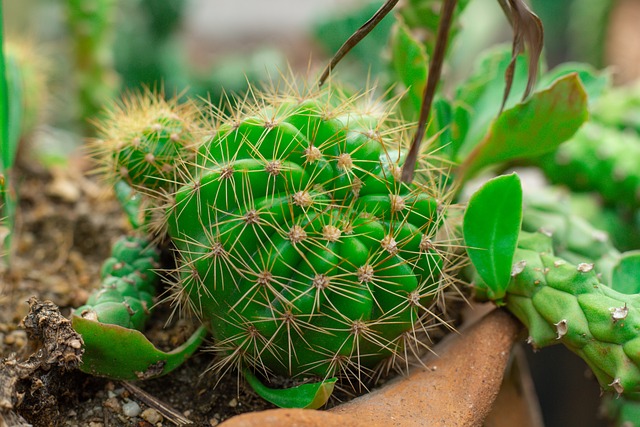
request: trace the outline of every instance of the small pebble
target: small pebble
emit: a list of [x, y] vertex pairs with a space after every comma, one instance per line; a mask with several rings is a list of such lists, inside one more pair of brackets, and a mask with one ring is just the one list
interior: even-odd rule
[[138, 416], [141, 412], [141, 409], [137, 402], [131, 401], [130, 401], [122, 405], [122, 410], [124, 415], [130, 417], [134, 417]]
[[238, 400], [235, 398], [233, 398], [230, 402], [229, 400], [228, 406], [234, 408], [238, 406]]
[[163, 421], [163, 416], [156, 410], [152, 408], [147, 408], [141, 413], [141, 417], [148, 422], [154, 425]]
[[104, 407], [107, 408], [116, 413], [121, 413], [122, 409], [121, 405], [117, 398], [113, 397], [110, 397], [104, 401], [103, 404]]
[[209, 425], [212, 426], [217, 426], [220, 422], [219, 420], [215, 418], [211, 418], [209, 421]]

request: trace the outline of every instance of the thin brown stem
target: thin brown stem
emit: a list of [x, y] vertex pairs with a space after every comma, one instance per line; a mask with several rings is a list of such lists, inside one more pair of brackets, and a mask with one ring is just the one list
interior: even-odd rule
[[400, 0], [387, 0], [385, 4], [367, 21], [357, 30], [352, 34], [333, 57], [330, 62], [321, 75], [318, 85], [321, 87], [329, 76], [331, 72], [335, 67], [353, 47], [354, 47], [372, 31], [382, 20], [387, 15], [388, 15], [398, 2]]
[[444, 0], [442, 4], [436, 42], [433, 57], [429, 67], [427, 82], [423, 93], [423, 97], [417, 129], [404, 165], [402, 172], [402, 181], [407, 182], [412, 182], [421, 142], [425, 134], [436, 89], [439, 82], [448, 42], [449, 34], [453, 21], [453, 16], [456, 6], [457, 0]]

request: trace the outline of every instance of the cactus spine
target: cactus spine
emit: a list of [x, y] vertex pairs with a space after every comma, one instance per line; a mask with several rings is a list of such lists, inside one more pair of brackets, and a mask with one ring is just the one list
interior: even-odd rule
[[[425, 162], [420, 165], [417, 180], [410, 184], [400, 182], [399, 175], [404, 156], [402, 129], [389, 127], [390, 117], [375, 103], [364, 104], [364, 97], [348, 98], [333, 88], [318, 92], [279, 94], [252, 94], [256, 102], [245, 105], [232, 117], [214, 113], [213, 127], [201, 141], [196, 154], [174, 151], [174, 163], [183, 181], [171, 198], [164, 221], [178, 252], [176, 299], [211, 323], [217, 349], [223, 356], [218, 366], [247, 365], [266, 375], [326, 377], [352, 373], [361, 381], [386, 358], [404, 364], [407, 355], [421, 345], [418, 336], [443, 322], [443, 290], [449, 282], [443, 271], [448, 265], [445, 243], [438, 240], [445, 202], [437, 184], [437, 173]], [[106, 144], [111, 170], [135, 170], [137, 157], [130, 155], [130, 139], [120, 144]], [[155, 183], [171, 181], [153, 179], [139, 183], [149, 195], [157, 194]], [[150, 169], [135, 175], [152, 176]]]

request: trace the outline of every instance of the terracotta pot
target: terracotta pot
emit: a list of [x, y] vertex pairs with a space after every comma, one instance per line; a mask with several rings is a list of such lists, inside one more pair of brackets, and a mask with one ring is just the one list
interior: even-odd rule
[[458, 426], [480, 426], [490, 411], [499, 391], [511, 349], [523, 328], [516, 319], [502, 310], [495, 310], [477, 322], [436, 346], [435, 351], [438, 356], [431, 356], [425, 359], [425, 367], [413, 370], [408, 376], [391, 381], [379, 389], [327, 411], [292, 409], [277, 409], [240, 415], [223, 423], [222, 427], [267, 427], [274, 426], [337, 427], [412, 426], [435, 425]]

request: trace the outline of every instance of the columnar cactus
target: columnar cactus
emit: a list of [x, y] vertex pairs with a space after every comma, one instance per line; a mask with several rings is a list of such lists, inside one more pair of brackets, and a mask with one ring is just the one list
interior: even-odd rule
[[[640, 316], [640, 295], [621, 293], [601, 283], [592, 263], [572, 264], [554, 254], [551, 237], [545, 234], [522, 232], [514, 258], [511, 281], [508, 287], [505, 306], [526, 325], [529, 331], [529, 342], [537, 348], [559, 343], [563, 343], [587, 362], [603, 388], [621, 394], [633, 396], [640, 392], [640, 338], [637, 333]], [[481, 294], [485, 285], [477, 283]]]
[[[406, 354], [416, 350], [418, 335], [443, 322], [443, 289], [448, 282], [443, 272], [448, 262], [438, 235], [444, 214], [444, 203], [435, 171], [422, 161], [415, 182], [408, 184], [398, 178], [404, 157], [402, 129], [389, 127], [389, 117], [375, 103], [361, 106], [363, 99], [349, 99], [333, 89], [299, 95], [253, 94], [257, 101], [230, 117], [214, 117], [214, 128], [199, 146], [195, 157], [175, 150], [171, 152], [183, 182], [166, 211], [165, 221], [178, 253], [176, 300], [187, 304], [199, 316], [210, 321], [217, 349], [224, 356], [218, 366], [247, 365], [266, 375], [329, 377], [343, 373], [355, 374], [361, 380], [386, 358], [404, 363]], [[148, 194], [154, 194], [155, 184], [168, 181], [147, 168], [139, 172], [139, 155], [133, 156], [131, 141], [143, 140], [132, 133], [111, 145], [112, 171], [127, 170], [123, 177], [144, 176]], [[154, 147], [161, 147], [166, 140], [156, 138]]]

